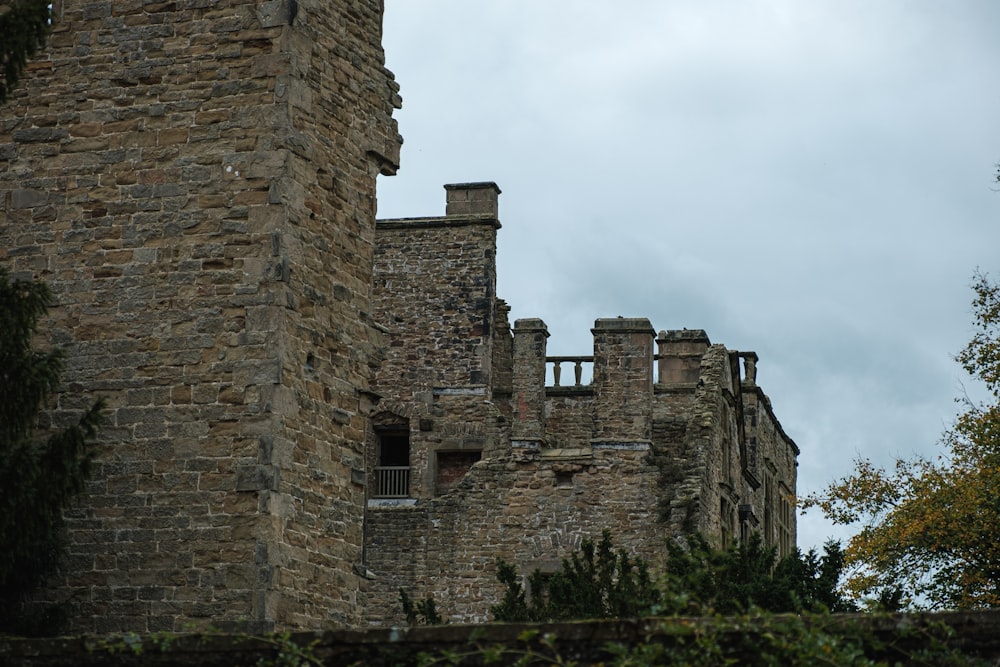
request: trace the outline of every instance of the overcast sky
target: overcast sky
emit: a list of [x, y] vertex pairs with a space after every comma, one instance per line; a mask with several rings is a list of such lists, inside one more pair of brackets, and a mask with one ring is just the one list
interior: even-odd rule
[[[512, 305], [512, 318], [541, 317], [550, 327], [549, 354], [591, 354], [591, 326], [597, 317], [648, 317], [656, 329], [704, 328], [714, 343], [760, 354], [758, 377], [785, 430], [800, 446], [799, 493], [818, 491], [861, 455], [889, 465], [896, 455], [933, 454], [941, 432], [954, 419], [963, 385], [974, 390], [953, 358], [972, 334], [970, 277], [977, 266], [1000, 280], [1000, 195], [993, 180], [1000, 150], [1000, 2], [909, 0], [621, 0], [387, 0], [384, 39], [387, 63], [402, 87], [403, 109], [396, 113], [405, 141], [399, 175], [379, 181], [379, 218], [444, 214], [444, 183], [490, 180], [501, 186], [498, 294]], [[806, 548], [842, 535], [813, 512], [799, 518], [799, 544]]]

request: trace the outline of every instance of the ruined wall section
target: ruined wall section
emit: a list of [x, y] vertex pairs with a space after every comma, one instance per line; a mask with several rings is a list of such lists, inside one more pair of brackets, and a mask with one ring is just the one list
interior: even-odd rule
[[654, 407], [654, 455], [663, 470], [661, 512], [673, 535], [698, 531], [721, 544], [723, 538], [722, 497], [733, 503], [733, 489], [739, 476], [739, 444], [737, 431], [733, 381], [729, 352], [721, 345], [708, 345], [707, 336], [704, 342], [707, 346], [700, 358], [696, 383], [677, 382], [659, 387]]
[[713, 539], [719, 547], [730, 546], [740, 536], [738, 507], [748, 499], [741, 473], [740, 449], [742, 418], [739, 368], [736, 354], [728, 350], [722, 345], [713, 345], [706, 352], [699, 381], [705, 393], [694, 392], [698, 403], [692, 415], [689, 437], [697, 434], [697, 448], [703, 457], [702, 488], [699, 499], [700, 511], [698, 530]]
[[[401, 621], [397, 589], [406, 588], [415, 600], [431, 594], [452, 621], [487, 621], [490, 606], [498, 601], [501, 592], [495, 578], [496, 555], [514, 563], [525, 577], [536, 568], [552, 573], [587, 537], [597, 540], [605, 528], [615, 535], [616, 543], [646, 559], [655, 568], [663, 563], [668, 525], [662, 521], [657, 498], [663, 494], [660, 469], [652, 455], [650, 437], [653, 409], [653, 329], [646, 319], [608, 318], [594, 322], [594, 387], [545, 388], [547, 326], [540, 319], [519, 319], [514, 323], [510, 445], [476, 463], [450, 491], [435, 497], [420, 497], [415, 503], [368, 506], [366, 565], [376, 576], [369, 584], [369, 618], [374, 625]], [[501, 410], [485, 423], [497, 423], [497, 436], [487, 434], [487, 439], [503, 442]], [[398, 549], [411, 555], [411, 562], [401, 562]]]
[[[362, 493], [340, 481], [361, 448], [353, 443], [360, 425], [357, 389], [365, 390], [375, 332], [364, 322], [372, 241], [374, 173], [393, 159], [398, 140], [390, 115], [397, 98], [378, 43], [381, 3], [369, 1], [266, 3], [240, 2], [139, 3], [57, 2], [53, 36], [10, 102], [0, 111], [0, 260], [17, 277], [42, 279], [52, 286], [57, 304], [45, 325], [50, 341], [67, 347], [67, 369], [55, 419], [65, 419], [100, 394], [109, 402], [94, 478], [79, 507], [71, 513], [69, 571], [51, 595], [74, 603], [75, 631], [176, 630], [198, 621], [218, 627], [238, 622], [258, 630], [351, 618], [352, 561], [358, 556]], [[318, 475], [307, 483], [305, 472], [314, 465]], [[336, 279], [321, 276], [335, 266]]]
[[[753, 436], [761, 468], [769, 471], [773, 493], [794, 489], [794, 462], [797, 451], [774, 419], [766, 398], [753, 384], [754, 370], [741, 380], [740, 360], [754, 353], [738, 353], [710, 343], [703, 332], [687, 335], [684, 348], [673, 348], [689, 369], [673, 383], [658, 383], [651, 391], [651, 443], [624, 439], [636, 423], [633, 409], [620, 409], [618, 436], [594, 438], [596, 432], [570, 428], [575, 418], [602, 411], [592, 388], [547, 388], [542, 418], [526, 406], [515, 410], [510, 452], [477, 462], [449, 493], [408, 506], [368, 508], [368, 566], [376, 577], [367, 584], [370, 598], [367, 620], [374, 625], [402, 622], [397, 590], [404, 587], [415, 600], [431, 595], [451, 622], [485, 621], [502, 591], [495, 581], [495, 555], [514, 563], [524, 576], [537, 568], [550, 572], [587, 537], [596, 537], [604, 527], [612, 530], [617, 542], [641, 555], [655, 568], [664, 563], [664, 539], [698, 530], [717, 546], [726, 546], [758, 530], [770, 544], [781, 545], [778, 505], [771, 498], [765, 503], [764, 484], [752, 484], [745, 453]], [[647, 347], [636, 339], [639, 322], [598, 321], [594, 337], [608, 336], [603, 349], [611, 349], [616, 338], [619, 349], [596, 363], [646, 378], [642, 363], [630, 368], [622, 360]], [[544, 357], [545, 326], [540, 320], [518, 320], [514, 326], [515, 362]], [[614, 395], [613, 405], [642, 405], [640, 391], [631, 396]], [[514, 365], [515, 398], [519, 384], [527, 384]], [[748, 405], [755, 406], [760, 416], [750, 421]], [[660, 360], [672, 364], [669, 345]], [[545, 439], [530, 437], [544, 425]]]
[[369, 541], [367, 565], [376, 577], [367, 583], [371, 594], [366, 618], [372, 626], [403, 623], [397, 590], [404, 587], [415, 601], [432, 594], [442, 615], [450, 622], [476, 622], [490, 620], [490, 607], [498, 602], [503, 590], [496, 580], [495, 558], [499, 556], [515, 564], [525, 577], [536, 568], [552, 573], [587, 538], [597, 541], [605, 528], [611, 531], [617, 544], [637, 553], [653, 565], [663, 562], [665, 527], [658, 519], [656, 504], [648, 501], [656, 492], [658, 471], [649, 463], [646, 450], [598, 448], [592, 450], [516, 450], [506, 456], [479, 461], [451, 493], [407, 507], [369, 509]]
[[493, 333], [493, 357], [491, 362], [492, 372], [492, 394], [497, 400], [497, 405], [503, 410], [507, 419], [511, 418], [510, 400], [513, 389], [513, 338], [509, 319], [510, 307], [503, 299], [496, 299]]
[[696, 391], [701, 374], [702, 359], [711, 342], [704, 330], [684, 330], [659, 331], [656, 341], [658, 351], [656, 384], [654, 388], [652, 427], [653, 456], [661, 471], [660, 483], [662, 491], [659, 501], [662, 518], [677, 529], [689, 530], [693, 528], [695, 506], [690, 503], [687, 493], [681, 493], [681, 485], [692, 476], [691, 468], [697, 464], [697, 458], [688, 449], [687, 430], [696, 405]]
[[[711, 345], [703, 332], [661, 332], [661, 379], [667, 381], [657, 385], [654, 407], [653, 440], [654, 459], [662, 470], [663, 515], [674, 532], [700, 531], [722, 547], [759, 532], [767, 544], [777, 545], [781, 556], [789, 554], [795, 545], [794, 502], [798, 449], [781, 428], [763, 391], [756, 384], [756, 353], [731, 351], [720, 345]], [[694, 372], [694, 357], [700, 354], [697, 376]]]

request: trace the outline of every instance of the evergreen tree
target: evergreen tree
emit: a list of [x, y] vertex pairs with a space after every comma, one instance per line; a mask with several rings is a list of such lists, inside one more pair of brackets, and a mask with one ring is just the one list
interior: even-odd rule
[[548, 577], [537, 570], [529, 576], [531, 596], [529, 601], [518, 579], [515, 567], [497, 558], [498, 580], [505, 585], [505, 594], [501, 603], [492, 609], [495, 620], [506, 622], [635, 617], [654, 614], [659, 610], [660, 593], [652, 581], [647, 565], [641, 558], [631, 558], [624, 549], [614, 550], [609, 531], [604, 530], [600, 543], [595, 545], [590, 539], [583, 540], [580, 550], [567, 559], [563, 560], [561, 569]]
[[595, 618], [620, 618], [657, 615], [743, 614], [755, 609], [776, 613], [817, 611], [846, 612], [856, 610], [837, 589], [845, 557], [837, 542], [828, 542], [821, 557], [813, 549], [804, 555], [798, 550], [778, 562], [775, 547], [767, 547], [756, 533], [750, 540], [721, 550], [713, 548], [704, 537], [695, 534], [667, 543], [668, 554], [664, 575], [654, 584], [645, 561], [613, 548], [609, 533], [605, 531], [599, 544], [584, 539], [581, 549], [563, 562], [560, 570], [547, 577], [537, 570], [528, 577], [530, 597], [522, 586], [515, 567], [501, 559], [497, 560], [497, 578], [505, 587], [503, 600], [492, 609], [495, 620], [507, 622], [544, 621]]
[[48, 0], [13, 0], [5, 11], [0, 14], [0, 103], [4, 102], [20, 78], [28, 59], [44, 44], [49, 31], [51, 17]]
[[767, 547], [757, 533], [749, 539], [722, 550], [713, 549], [701, 535], [690, 535], [682, 541], [668, 542], [668, 558], [664, 583], [667, 612], [699, 614], [707, 612], [726, 614], [746, 613], [754, 608], [776, 613], [824, 610], [834, 612], [854, 611], [854, 607], [839, 592], [837, 588], [845, 559], [838, 543], [828, 542], [821, 557], [813, 549], [804, 554], [798, 550], [779, 561], [775, 547]]
[[40, 282], [10, 281], [6, 271], [0, 268], [0, 545], [0, 632], [33, 633], [24, 603], [45, 578], [57, 571], [64, 550], [63, 509], [82, 489], [89, 473], [91, 458], [87, 442], [96, 435], [102, 404], [99, 400], [70, 427], [40, 436], [36, 432], [39, 416], [47, 398], [57, 387], [63, 357], [62, 350], [34, 351], [31, 346], [39, 318], [46, 313], [51, 297], [46, 285]]

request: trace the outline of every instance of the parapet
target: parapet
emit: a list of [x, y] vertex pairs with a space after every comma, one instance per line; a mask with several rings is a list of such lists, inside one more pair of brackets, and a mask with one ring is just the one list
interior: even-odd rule
[[474, 182], [470, 183], [444, 185], [446, 192], [445, 216], [381, 219], [376, 220], [376, 229], [380, 232], [395, 230], [410, 232], [430, 229], [472, 227], [500, 229], [498, 213], [500, 189], [494, 182]]

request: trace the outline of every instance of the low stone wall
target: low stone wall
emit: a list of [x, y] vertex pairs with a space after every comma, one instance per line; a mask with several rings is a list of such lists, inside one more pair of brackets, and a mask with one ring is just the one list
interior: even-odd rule
[[[380, 665], [417, 664], [419, 655], [445, 651], [476, 653], [478, 648], [501, 646], [554, 653], [579, 665], [595, 665], [610, 658], [605, 646], [612, 641], [632, 646], [644, 643], [677, 641], [676, 626], [716, 623], [718, 619], [651, 619], [588, 621], [540, 625], [502, 624], [445, 626], [295, 634], [273, 637], [219, 634], [92, 637], [49, 639], [24, 639], [0, 638], [0, 664], [31, 667], [143, 666], [189, 665], [200, 667], [237, 667], [264, 664], [291, 664], [277, 661], [279, 652], [292, 646], [309, 647], [310, 654], [322, 665]], [[884, 655], [894, 664], [909, 664], [907, 656], [920, 649], [928, 628], [950, 628], [953, 634], [946, 642], [949, 647], [996, 665], [1000, 659], [1000, 610], [996, 611], [882, 616], [854, 615], [814, 617], [814, 621], [831, 628], [856, 627], [859, 632], [869, 632], [886, 644]], [[746, 626], [723, 636], [723, 643], [730, 639], [736, 646], [747, 635]], [[521, 656], [512, 654], [495, 664], [513, 664]], [[526, 630], [537, 630], [532, 640], [524, 640]], [[481, 664], [480, 660], [472, 659], [459, 664]], [[547, 647], [538, 639], [548, 636]]]

